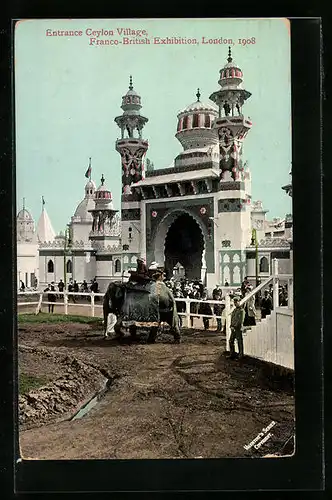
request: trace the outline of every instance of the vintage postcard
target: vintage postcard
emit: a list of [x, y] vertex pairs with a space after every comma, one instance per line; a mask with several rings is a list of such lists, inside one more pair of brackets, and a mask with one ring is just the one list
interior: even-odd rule
[[296, 429], [295, 420], [293, 302], [290, 23], [285, 19], [47, 19], [17, 21], [15, 29], [15, 104], [17, 212], [18, 361], [20, 450], [23, 459], [98, 459], [268, 458], [294, 455]]

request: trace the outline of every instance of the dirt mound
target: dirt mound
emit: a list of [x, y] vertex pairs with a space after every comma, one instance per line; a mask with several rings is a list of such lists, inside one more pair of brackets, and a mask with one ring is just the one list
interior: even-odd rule
[[[33, 427], [38, 427], [43, 424], [66, 418], [75, 413], [80, 406], [91, 398], [94, 394], [105, 386], [107, 379], [96, 369], [80, 361], [73, 357], [67, 356], [62, 359], [63, 374], [51, 382], [35, 390], [30, 391], [28, 394], [19, 396], [19, 422], [22, 429], [27, 429]], [[44, 356], [49, 356], [46, 352]]]

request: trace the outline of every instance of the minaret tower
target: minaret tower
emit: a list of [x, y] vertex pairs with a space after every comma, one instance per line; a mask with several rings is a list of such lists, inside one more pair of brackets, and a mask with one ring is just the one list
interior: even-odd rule
[[95, 208], [88, 210], [92, 216], [92, 229], [89, 236], [93, 250], [96, 252], [95, 261], [95, 270], [94, 274], [100, 287], [100, 290], [106, 290], [109, 282], [109, 276], [113, 274], [113, 252], [112, 247], [118, 247], [119, 243], [119, 235], [114, 232], [113, 227], [115, 214], [119, 211], [113, 209], [112, 194], [105, 185], [105, 180], [102, 174], [101, 184], [95, 192], [94, 196]]
[[92, 224], [92, 230], [89, 237], [91, 241], [98, 241], [101, 247], [106, 246], [110, 244], [110, 240], [114, 240], [114, 237], [112, 233], [112, 224], [114, 216], [118, 211], [113, 209], [112, 197], [112, 193], [108, 190], [104, 184], [105, 182], [104, 176], [102, 174], [101, 184], [95, 192], [95, 208], [88, 211], [92, 214], [93, 221]]
[[141, 103], [141, 98], [133, 87], [132, 77], [130, 76], [129, 90], [122, 98], [122, 104], [123, 114], [115, 118], [115, 121], [121, 130], [121, 139], [116, 140], [116, 150], [121, 154], [122, 174], [121, 220], [121, 241], [124, 254], [124, 269], [131, 264], [136, 265], [136, 257], [141, 256], [141, 213], [138, 195], [131, 192], [131, 186], [144, 178], [144, 173], [143, 158], [148, 149], [148, 141], [142, 138], [142, 130], [148, 119], [140, 115]]
[[243, 116], [243, 104], [252, 94], [242, 88], [242, 81], [243, 74], [241, 69], [233, 62], [230, 46], [226, 65], [220, 71], [220, 78], [218, 82], [221, 88], [215, 92], [211, 94], [210, 99], [218, 105], [219, 109], [219, 116], [214, 123], [214, 129], [218, 131], [219, 142], [221, 179], [231, 177], [235, 180], [239, 179], [240, 174], [243, 170], [242, 157], [242, 146], [245, 138], [252, 125], [251, 120]]
[[116, 150], [121, 154], [122, 170], [122, 199], [126, 199], [127, 196], [131, 194], [131, 185], [139, 181], [144, 177], [143, 158], [148, 148], [148, 142], [142, 138], [142, 130], [148, 119], [140, 115], [141, 103], [141, 98], [133, 88], [132, 76], [130, 76], [129, 90], [122, 98], [122, 104], [123, 114], [115, 118], [115, 121], [121, 130], [121, 139], [116, 140]]
[[243, 71], [234, 63], [230, 47], [227, 62], [220, 72], [219, 84], [220, 89], [211, 94], [210, 98], [218, 107], [218, 115], [214, 120], [212, 128], [215, 132], [217, 139], [218, 156], [220, 179], [217, 191], [215, 195], [214, 237], [216, 258], [215, 267], [219, 269], [218, 282], [223, 284], [227, 281], [231, 286], [239, 286], [246, 275], [246, 258], [247, 248], [250, 244], [252, 233], [251, 210], [251, 180], [250, 173], [242, 159], [242, 147], [244, 139], [252, 125], [251, 120], [243, 116], [243, 104], [252, 95], [242, 88]]

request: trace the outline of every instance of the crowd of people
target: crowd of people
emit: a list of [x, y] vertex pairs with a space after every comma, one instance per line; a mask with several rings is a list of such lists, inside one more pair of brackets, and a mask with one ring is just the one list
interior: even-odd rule
[[[67, 287], [67, 291], [73, 295], [68, 295], [68, 299], [74, 303], [77, 301], [77, 296], [74, 295], [76, 293], [91, 293], [89, 292], [98, 293], [99, 291], [99, 286], [95, 277], [90, 283], [90, 286], [85, 280], [80, 284], [75, 280], [70, 279]], [[44, 289], [44, 293], [47, 293], [47, 301], [52, 303], [48, 305], [48, 312], [53, 313], [55, 304], [59, 295], [65, 291], [65, 284], [61, 278], [59, 282], [56, 286], [54, 282], [52, 282]], [[90, 297], [86, 297], [88, 301]]]
[[26, 285], [25, 284], [21, 279], [20, 281], [19, 288], [19, 292], [26, 292], [37, 291], [38, 285], [38, 280], [35, 278], [31, 280], [31, 285], [30, 287]]
[[[219, 284], [214, 288], [210, 296], [202, 281], [198, 279], [190, 281], [186, 278], [174, 279], [167, 280], [165, 283], [172, 291], [175, 298], [178, 299], [184, 298], [195, 299], [202, 302], [194, 302], [190, 303], [190, 311], [193, 315], [190, 317], [191, 327], [193, 327], [194, 315], [202, 315], [211, 317], [203, 317], [204, 330], [208, 330], [210, 326], [210, 320], [216, 315], [218, 333], [225, 330], [225, 322], [221, 317], [225, 308], [225, 291], [230, 295], [231, 302], [234, 307], [253, 290], [253, 286], [246, 276], [240, 287], [236, 289], [228, 288], [229, 284], [225, 281], [224, 289]], [[262, 319], [266, 318], [271, 312], [273, 308], [273, 284], [270, 284], [268, 288], [263, 293], [259, 292], [248, 299], [242, 308], [244, 312], [243, 327], [250, 327], [256, 325], [257, 317], [257, 310], [260, 310]], [[287, 285], [279, 285], [279, 306], [288, 306], [288, 300]], [[181, 314], [185, 313], [186, 309], [185, 302], [177, 301], [177, 308], [180, 315], [180, 321], [182, 324], [183, 318]], [[218, 304], [203, 303], [210, 300], [218, 301]]]

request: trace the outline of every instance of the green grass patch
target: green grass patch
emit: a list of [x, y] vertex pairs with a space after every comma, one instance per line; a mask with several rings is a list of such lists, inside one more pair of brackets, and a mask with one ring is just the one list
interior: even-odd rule
[[18, 314], [18, 322], [21, 323], [77, 323], [90, 324], [97, 325], [102, 323], [102, 318], [96, 317], [82, 316], [74, 315], [52, 314], [42, 313], [37, 314], [31, 313], [22, 313]]
[[36, 389], [46, 384], [47, 382], [45, 379], [21, 373], [19, 376], [19, 394], [21, 395], [26, 394], [30, 391], [34, 389]]

